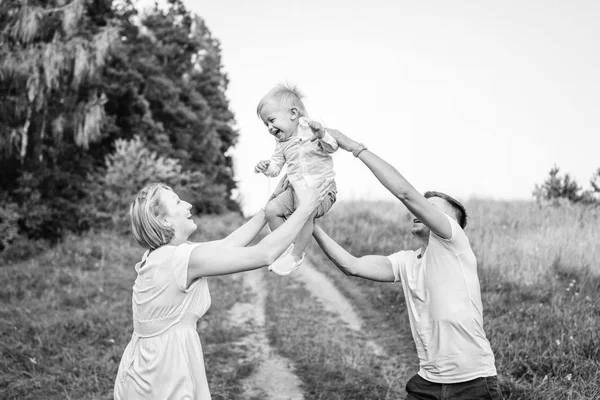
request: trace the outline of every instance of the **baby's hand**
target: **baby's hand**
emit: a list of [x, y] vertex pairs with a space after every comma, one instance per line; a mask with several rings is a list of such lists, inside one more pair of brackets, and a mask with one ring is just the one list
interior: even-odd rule
[[264, 172], [268, 168], [270, 164], [270, 160], [261, 160], [255, 167], [255, 173], [259, 173]]
[[318, 122], [307, 118], [307, 123], [313, 133], [318, 139], [322, 139], [323, 138], [325, 134], [325, 130], [322, 125]]

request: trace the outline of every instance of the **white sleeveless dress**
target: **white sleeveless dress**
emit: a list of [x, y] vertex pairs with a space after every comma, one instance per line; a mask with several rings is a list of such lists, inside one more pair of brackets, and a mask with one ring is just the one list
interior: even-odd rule
[[196, 243], [185, 243], [178, 246], [163, 246], [151, 252], [145, 252], [142, 261], [135, 266], [138, 275], [133, 288], [132, 302], [133, 316], [133, 335], [123, 354], [114, 386], [114, 398], [121, 400], [145, 399], [176, 400], [187, 399], [202, 400], [211, 399], [207, 381], [202, 349], [195, 323], [210, 308], [211, 300], [206, 277], [199, 279], [186, 288], [189, 257]]

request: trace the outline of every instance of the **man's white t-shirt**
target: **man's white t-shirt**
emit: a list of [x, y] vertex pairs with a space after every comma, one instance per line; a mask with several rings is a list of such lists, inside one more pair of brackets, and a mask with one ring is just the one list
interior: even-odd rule
[[452, 229], [451, 239], [445, 239], [431, 232], [428, 245], [422, 257], [418, 258], [421, 251], [401, 251], [388, 257], [392, 264], [395, 281], [401, 280], [408, 311], [412, 334], [415, 342], [420, 364], [419, 375], [429, 381], [439, 383], [454, 383], [468, 381], [476, 378], [496, 375], [495, 360], [490, 344], [486, 337], [483, 327], [482, 306], [476, 259], [465, 233], [455, 220], [448, 216]]

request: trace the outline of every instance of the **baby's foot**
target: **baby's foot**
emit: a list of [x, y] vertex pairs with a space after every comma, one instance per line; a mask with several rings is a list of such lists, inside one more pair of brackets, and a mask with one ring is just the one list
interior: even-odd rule
[[303, 254], [300, 256], [299, 256], [292, 254], [292, 256], [294, 260], [295, 269], [299, 268], [303, 261], [304, 261], [305, 253], [301, 253]]
[[304, 252], [300, 259], [295, 259], [292, 254], [288, 254], [280, 258], [270, 265], [268, 269], [273, 272], [279, 275], [284, 276], [288, 275], [300, 267], [304, 259]]

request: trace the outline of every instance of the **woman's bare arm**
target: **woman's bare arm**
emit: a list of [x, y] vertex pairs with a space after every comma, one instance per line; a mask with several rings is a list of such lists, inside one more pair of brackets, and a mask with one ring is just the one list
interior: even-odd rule
[[194, 280], [201, 277], [223, 275], [255, 269], [272, 264], [285, 250], [293, 241], [316, 207], [322, 201], [329, 190], [331, 179], [320, 184], [317, 188], [309, 189], [303, 189], [295, 188], [300, 204], [294, 213], [276, 230], [272, 232], [255, 245], [247, 247], [241, 247], [229, 245], [224, 243], [219, 246], [215, 246], [214, 242], [200, 244], [191, 253], [188, 269], [188, 285]]
[[238, 247], [245, 247], [258, 235], [265, 225], [267, 221], [264, 209], [261, 210], [240, 227], [223, 239], [219, 241], [219, 244], [227, 246]]

